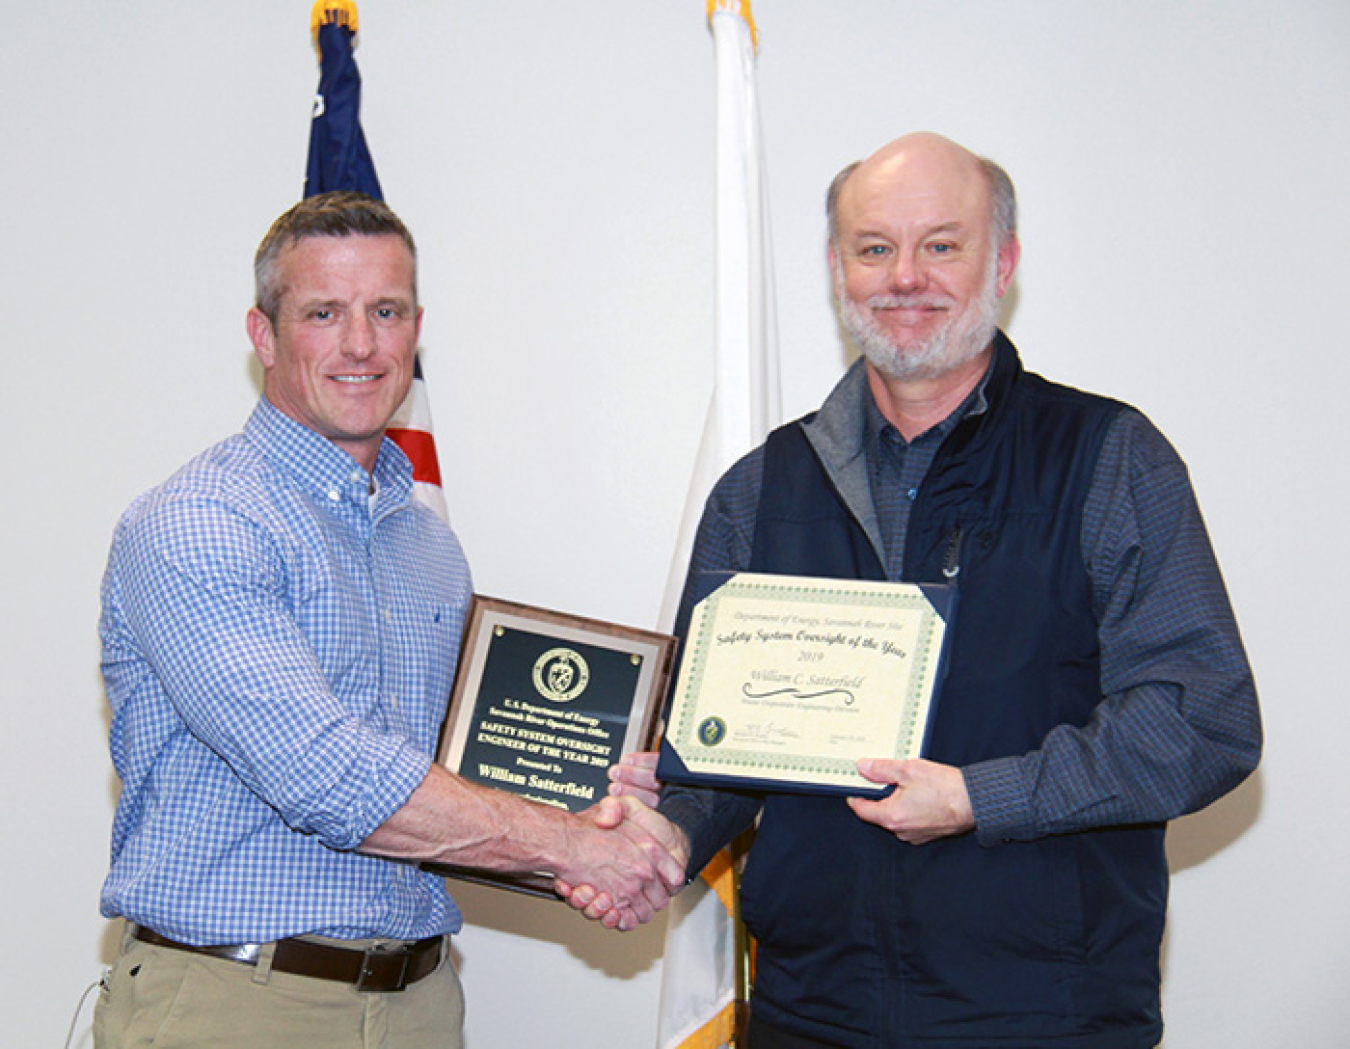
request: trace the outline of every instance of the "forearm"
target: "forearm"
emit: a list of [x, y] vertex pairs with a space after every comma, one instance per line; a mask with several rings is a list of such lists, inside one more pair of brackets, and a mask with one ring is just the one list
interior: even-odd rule
[[1235, 714], [1233, 727], [1216, 731], [1195, 723], [1178, 685], [1141, 687], [1104, 699], [1086, 727], [1062, 726], [1051, 732], [1037, 751], [967, 766], [963, 771], [982, 843], [991, 844], [1114, 825], [1162, 822], [1204, 807], [1240, 783], [1258, 763], [1262, 739], [1255, 713], [1255, 695], [1247, 678], [1245, 689], [1240, 679], [1221, 703]]
[[641, 822], [624, 818], [614, 807], [641, 806], [633, 799], [606, 799], [597, 806], [575, 814], [554, 807], [533, 803], [508, 793], [469, 783], [435, 764], [410, 799], [364, 841], [360, 851], [392, 859], [435, 862], [496, 872], [539, 872], [551, 875], [560, 886], [590, 885], [612, 903], [617, 927], [628, 928], [650, 920], [682, 883], [686, 857], [680, 841], [653, 836]]
[[754, 795], [670, 786], [664, 790], [657, 811], [680, 829], [688, 842], [689, 859], [685, 877], [690, 880], [701, 871], [717, 852], [753, 823], [762, 806], [762, 799]]
[[434, 764], [410, 798], [361, 844], [360, 851], [392, 859], [434, 862], [501, 872], [539, 871], [557, 875], [570, 866], [580, 819], [564, 810], [531, 803], [511, 794], [469, 782]]

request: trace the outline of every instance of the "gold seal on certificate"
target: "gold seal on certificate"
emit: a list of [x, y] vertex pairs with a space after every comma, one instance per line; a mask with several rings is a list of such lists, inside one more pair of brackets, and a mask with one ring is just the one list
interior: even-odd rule
[[920, 757], [943, 664], [944, 642], [956, 595], [952, 587], [741, 573], [730, 576], [695, 606], [690, 619], [683, 662], [673, 697], [658, 772], [660, 779], [699, 785], [873, 796], [889, 790], [859, 776], [855, 764], [861, 757]]

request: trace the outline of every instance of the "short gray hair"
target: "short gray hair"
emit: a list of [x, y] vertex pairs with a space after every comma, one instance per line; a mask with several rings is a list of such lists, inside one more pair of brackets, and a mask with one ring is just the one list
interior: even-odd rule
[[282, 285], [277, 263], [283, 248], [314, 237], [329, 237], [394, 235], [402, 239], [413, 259], [413, 290], [416, 297], [416, 247], [410, 231], [385, 203], [362, 193], [344, 190], [324, 193], [303, 199], [274, 222], [260, 244], [254, 259], [255, 294], [257, 307], [275, 325], [284, 289]]
[[828, 225], [828, 234], [830, 243], [837, 246], [839, 241], [838, 210], [838, 201], [843, 188], [846, 183], [860, 165], [862, 161], [854, 161], [843, 168], [832, 180], [828, 188], [826, 199], [826, 210]]
[[999, 164], [985, 157], [976, 157], [988, 183], [991, 201], [991, 233], [996, 250], [1001, 249], [1008, 240], [1017, 233], [1017, 205], [1015, 188], [1011, 178]]

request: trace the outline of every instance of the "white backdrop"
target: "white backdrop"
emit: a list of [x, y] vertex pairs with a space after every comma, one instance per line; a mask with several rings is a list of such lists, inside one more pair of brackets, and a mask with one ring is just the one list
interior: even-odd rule
[[[1024, 255], [1007, 324], [1032, 369], [1137, 403], [1172, 437], [1191, 466], [1258, 676], [1268, 728], [1267, 760], [1248, 785], [1170, 832], [1174, 893], [1164, 966], [1169, 1049], [1344, 1045], [1349, 1029], [1350, 910], [1343, 627], [1347, 341], [1339, 320], [1350, 268], [1345, 172], [1350, 164], [1350, 8], [1340, 0], [854, 1], [758, 0], [760, 79], [776, 241], [786, 408], [795, 415], [816, 405], [844, 366], [829, 307], [821, 194], [836, 169], [907, 129], [936, 129], [1003, 162], [1020, 186]], [[300, 195], [316, 66], [308, 41], [309, 0], [235, 0], [230, 4], [0, 0], [0, 174], [7, 202], [0, 256], [7, 365], [2, 647], [0, 995], [8, 1045], [59, 1046], [81, 993], [109, 959], [114, 940], [96, 910], [116, 786], [107, 757], [96, 638], [97, 590], [110, 530], [123, 505], [199, 449], [240, 426], [257, 393], [244, 330], [252, 252], [269, 221]], [[702, 0], [472, 3], [362, 2], [365, 128], [387, 196], [421, 242], [425, 361], [452, 515], [485, 593], [654, 626], [711, 380], [712, 56]], [[457, 947], [468, 995], [470, 1049], [536, 1044], [593, 1049], [651, 1045], [663, 930], [621, 936], [590, 928], [559, 906], [468, 887], [458, 894], [471, 920]]]

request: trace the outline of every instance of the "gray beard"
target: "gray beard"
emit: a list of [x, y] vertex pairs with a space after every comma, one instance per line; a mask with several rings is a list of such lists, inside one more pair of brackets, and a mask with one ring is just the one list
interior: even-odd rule
[[[931, 380], [949, 374], [974, 360], [989, 346], [997, 330], [999, 301], [996, 290], [996, 265], [991, 263], [986, 281], [979, 295], [962, 313], [950, 316], [943, 325], [916, 343], [902, 347], [878, 325], [872, 315], [850, 298], [837, 279], [836, 289], [841, 321], [847, 333], [870, 364], [885, 377], [897, 381]], [[921, 296], [875, 296], [865, 303], [870, 308], [909, 306], [924, 303], [942, 305], [951, 300], [935, 300]]]

